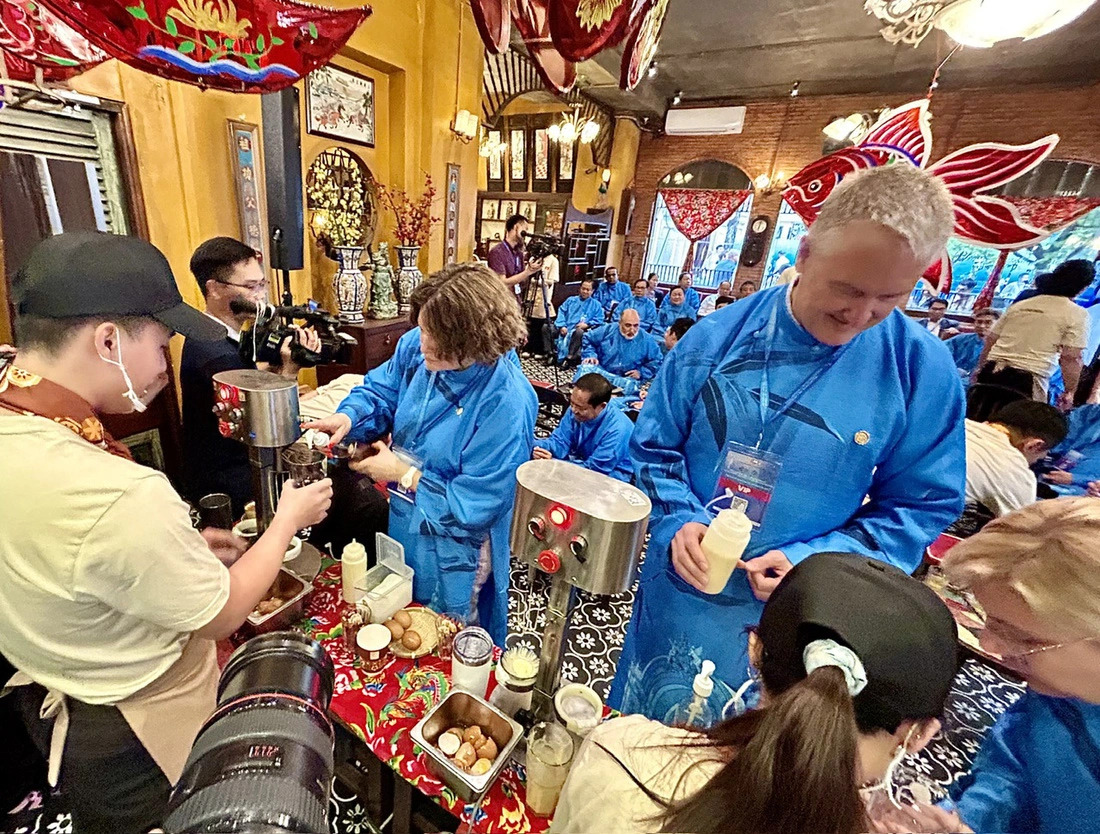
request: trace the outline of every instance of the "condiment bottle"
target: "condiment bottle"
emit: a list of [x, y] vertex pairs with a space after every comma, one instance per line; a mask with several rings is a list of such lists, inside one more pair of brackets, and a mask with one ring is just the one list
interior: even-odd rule
[[713, 690], [712, 675], [715, 670], [715, 664], [709, 660], [703, 660], [700, 673], [695, 676], [692, 688], [692, 695], [684, 701], [670, 709], [665, 717], [665, 723], [674, 726], [688, 728], [706, 728], [714, 724], [715, 716], [708, 702]]
[[723, 591], [747, 546], [753, 529], [752, 523], [740, 509], [723, 509], [710, 524], [700, 546], [708, 561], [708, 580], [703, 592], [709, 594], [717, 594]]
[[367, 556], [365, 547], [354, 539], [343, 549], [341, 558], [342, 588], [344, 601], [350, 604], [358, 603], [366, 595], [364, 591], [358, 590], [356, 586], [362, 582], [366, 575], [367, 569]]

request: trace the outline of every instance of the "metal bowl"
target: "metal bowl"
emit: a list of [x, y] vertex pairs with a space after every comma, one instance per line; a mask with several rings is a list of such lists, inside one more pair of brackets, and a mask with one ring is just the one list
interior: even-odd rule
[[268, 615], [260, 616], [250, 613], [245, 622], [245, 629], [255, 634], [259, 634], [291, 628], [303, 617], [307, 599], [313, 587], [285, 569], [280, 569], [271, 590], [278, 596], [285, 600], [284, 604]]
[[[443, 701], [427, 714], [412, 730], [412, 739], [424, 750], [430, 770], [434, 773], [462, 799], [468, 803], [475, 803], [480, 800], [499, 776], [522, 737], [522, 727], [485, 701], [464, 691], [452, 690]], [[487, 774], [478, 776], [462, 771], [435, 745], [439, 736], [448, 729], [457, 726], [467, 727], [477, 724], [495, 741], [499, 752]]]

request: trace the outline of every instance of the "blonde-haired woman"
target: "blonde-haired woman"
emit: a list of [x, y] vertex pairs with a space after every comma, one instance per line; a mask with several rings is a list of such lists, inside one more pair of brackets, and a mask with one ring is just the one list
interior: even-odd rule
[[[418, 326], [400, 338], [393, 359], [370, 372], [330, 417], [305, 425], [329, 432], [336, 443], [346, 438], [371, 445], [371, 454], [352, 465], [375, 480], [390, 485], [390, 534], [405, 546], [407, 562], [415, 569], [414, 598], [438, 611], [486, 626], [500, 646], [506, 637], [510, 518], [514, 499], [516, 468], [531, 457], [537, 401], [512, 352], [526, 337], [526, 326], [512, 297], [496, 275], [480, 264], [450, 265], [426, 279], [411, 295], [411, 320]], [[392, 448], [380, 440], [392, 432]]]
[[988, 614], [981, 640], [984, 647], [1003, 656], [1005, 665], [1027, 679], [1029, 691], [1002, 717], [988, 735], [972, 770], [954, 790], [961, 819], [977, 832], [1095, 832], [1100, 824], [1100, 500], [1081, 497], [1041, 502], [998, 519], [952, 550], [942, 565], [950, 583], [971, 589]]

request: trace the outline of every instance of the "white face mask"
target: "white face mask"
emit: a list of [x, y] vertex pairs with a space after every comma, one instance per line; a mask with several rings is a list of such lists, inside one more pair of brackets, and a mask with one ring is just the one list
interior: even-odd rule
[[104, 357], [100, 355], [101, 360], [120, 369], [124, 381], [127, 389], [123, 394], [126, 399], [130, 401], [135, 411], [139, 413], [146, 411], [147, 406], [137, 394], [134, 389], [131, 381], [122, 359], [122, 352], [121, 343], [122, 339], [120, 329], [116, 327], [115, 331], [119, 357], [117, 361], [108, 357]]

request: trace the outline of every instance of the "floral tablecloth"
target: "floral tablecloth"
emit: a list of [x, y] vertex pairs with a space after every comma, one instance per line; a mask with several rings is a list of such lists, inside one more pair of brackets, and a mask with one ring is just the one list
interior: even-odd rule
[[525, 803], [525, 769], [513, 760], [506, 765], [501, 775], [478, 806], [466, 804], [428, 770], [425, 756], [409, 735], [416, 723], [449, 692], [450, 662], [431, 654], [415, 661], [398, 658], [379, 674], [371, 674], [353, 667], [353, 654], [343, 644], [340, 614], [342, 607], [340, 564], [327, 559], [315, 582], [315, 590], [307, 609], [308, 618], [300, 627], [325, 647], [334, 663], [337, 677], [330, 712], [372, 750], [374, 754], [419, 791], [433, 799], [480, 834], [500, 832], [543, 832], [551, 820], [530, 814]]

